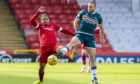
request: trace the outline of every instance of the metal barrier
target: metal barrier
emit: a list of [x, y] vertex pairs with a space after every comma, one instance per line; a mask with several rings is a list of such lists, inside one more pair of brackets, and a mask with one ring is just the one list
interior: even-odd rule
[[15, 50], [14, 49], [13, 54], [17, 54], [19, 52], [37, 52], [35, 53], [40, 54], [40, 50], [38, 49], [19, 49], [21, 50], [17, 49], [19, 50]]

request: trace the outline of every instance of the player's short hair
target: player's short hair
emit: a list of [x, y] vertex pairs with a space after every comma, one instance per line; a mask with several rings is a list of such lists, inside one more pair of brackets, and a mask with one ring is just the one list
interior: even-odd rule
[[94, 0], [92, 1], [91, 1], [88, 3], [94, 4], [96, 7], [96, 1]]
[[47, 14], [41, 14], [39, 17], [41, 21], [44, 16], [45, 16], [49, 17], [48, 16]]

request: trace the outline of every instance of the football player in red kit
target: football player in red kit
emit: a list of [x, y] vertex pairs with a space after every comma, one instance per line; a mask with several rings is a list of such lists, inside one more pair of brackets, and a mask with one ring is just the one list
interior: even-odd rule
[[[41, 6], [37, 12], [31, 19], [32, 20], [30, 20], [34, 27], [39, 31], [40, 39], [40, 49], [41, 47], [39, 62], [39, 80], [34, 82], [33, 84], [41, 84], [43, 81], [44, 73], [44, 69], [46, 65], [48, 56], [52, 55], [52, 54], [56, 53], [56, 47], [57, 41], [56, 36], [56, 32], [62, 32], [70, 35], [74, 35], [74, 33], [63, 28], [55, 24], [50, 24], [49, 22], [49, 18], [47, 14], [41, 14], [42, 13], [46, 11], [45, 7]], [[40, 23], [39, 23], [35, 20], [37, 19], [40, 14], [40, 17]]]

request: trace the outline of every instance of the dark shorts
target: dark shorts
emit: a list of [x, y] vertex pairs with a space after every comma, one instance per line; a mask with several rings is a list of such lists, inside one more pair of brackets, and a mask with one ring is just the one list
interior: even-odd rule
[[83, 43], [84, 44], [86, 48], [91, 48], [96, 49], [95, 40], [94, 36], [87, 35], [83, 34], [79, 34], [79, 33], [74, 36], [77, 37], [81, 43], [82, 44]]

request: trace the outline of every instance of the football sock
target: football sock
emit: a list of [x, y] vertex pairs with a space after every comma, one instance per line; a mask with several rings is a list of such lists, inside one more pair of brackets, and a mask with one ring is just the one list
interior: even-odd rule
[[85, 66], [86, 63], [86, 55], [82, 55], [82, 61]]
[[41, 83], [43, 80], [44, 74], [44, 70], [42, 73], [39, 69], [39, 79]]
[[92, 72], [92, 74], [93, 78], [97, 76], [97, 67], [95, 66], [91, 68]]
[[62, 51], [62, 55], [65, 55], [69, 50], [68, 46], [66, 46], [60, 51]]
[[92, 67], [88, 66], [88, 69], [91, 70], [91, 68]]

